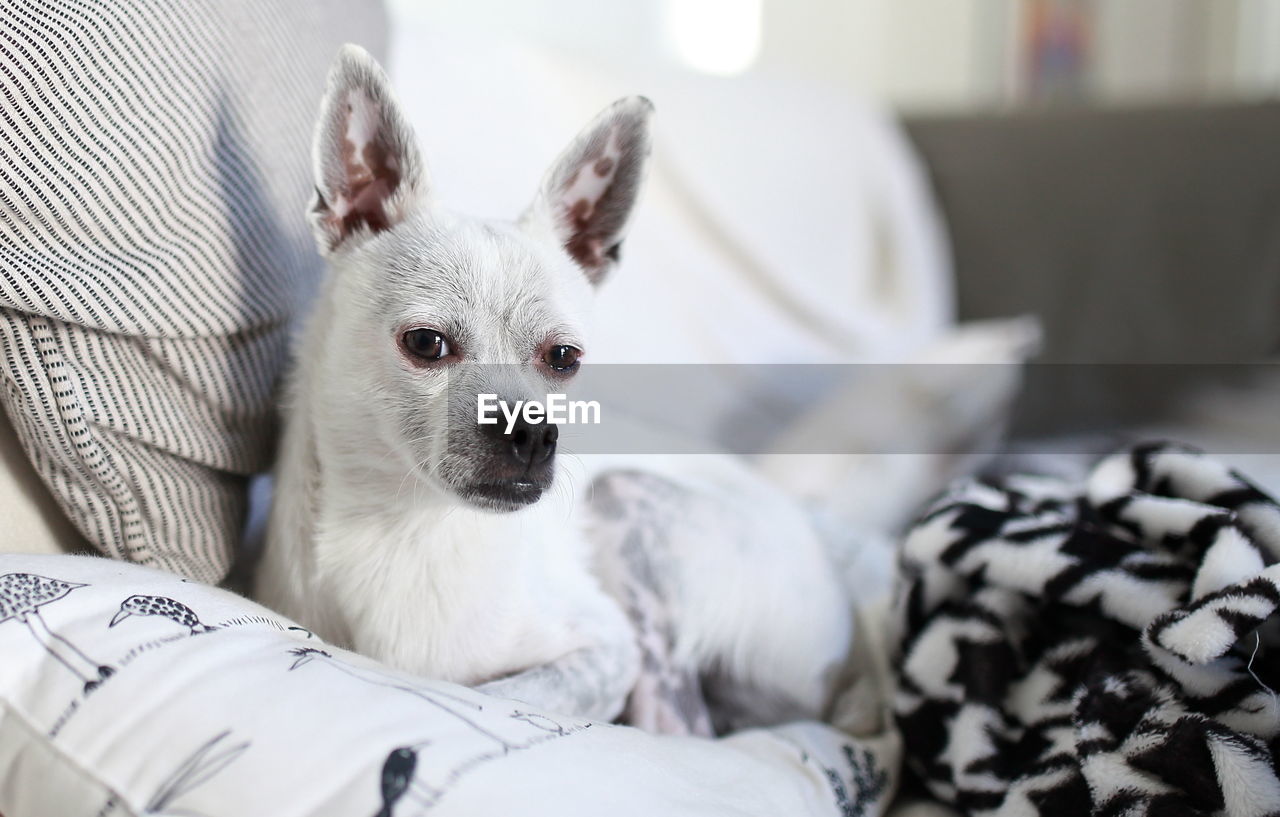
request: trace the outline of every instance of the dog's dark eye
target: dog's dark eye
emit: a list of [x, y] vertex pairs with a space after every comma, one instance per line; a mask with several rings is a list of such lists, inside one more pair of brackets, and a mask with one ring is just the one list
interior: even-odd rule
[[426, 361], [438, 361], [452, 354], [451, 343], [443, 334], [435, 330], [426, 328], [417, 328], [406, 331], [402, 337], [403, 346], [412, 355]]
[[578, 366], [582, 351], [576, 347], [565, 345], [557, 345], [549, 348], [543, 355], [543, 361], [553, 370], [559, 372], [569, 372]]

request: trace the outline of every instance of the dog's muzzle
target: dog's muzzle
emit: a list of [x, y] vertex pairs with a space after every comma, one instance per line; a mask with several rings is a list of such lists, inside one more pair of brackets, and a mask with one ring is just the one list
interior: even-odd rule
[[483, 437], [491, 445], [484, 479], [470, 484], [463, 492], [467, 498], [493, 510], [513, 510], [535, 503], [550, 485], [554, 474], [554, 461], [559, 433], [558, 425], [550, 423], [532, 423], [519, 416], [509, 432], [502, 423], [479, 425]]

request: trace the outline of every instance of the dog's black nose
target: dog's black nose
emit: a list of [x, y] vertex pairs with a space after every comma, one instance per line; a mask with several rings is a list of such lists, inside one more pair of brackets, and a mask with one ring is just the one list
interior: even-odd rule
[[519, 416], [515, 422], [509, 435], [502, 426], [489, 426], [489, 428], [497, 430], [507, 454], [516, 464], [530, 468], [536, 468], [550, 460], [556, 450], [559, 431], [557, 425], [550, 423], [532, 423]]

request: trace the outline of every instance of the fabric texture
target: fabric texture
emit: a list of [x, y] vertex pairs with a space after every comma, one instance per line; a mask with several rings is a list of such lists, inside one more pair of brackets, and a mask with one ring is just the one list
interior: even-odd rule
[[1228, 815], [1250, 817], [1280, 814], [1280, 782], [1274, 757], [1280, 732], [1280, 630], [1280, 506], [1234, 471], [1187, 448], [1152, 444], [1109, 457], [1095, 467], [1083, 486], [1054, 479], [1022, 477], [964, 483], [942, 497], [911, 530], [903, 546], [894, 638], [899, 686], [894, 705], [906, 748], [906, 764], [938, 798], [972, 815]]
[[865, 728], [861, 739], [828, 725], [810, 722], [742, 733], [718, 740], [652, 735], [639, 730], [596, 723], [491, 697], [455, 685], [411, 677], [321, 642], [308, 631], [239, 596], [136, 565], [93, 557], [0, 555], [0, 748], [0, 811], [5, 817], [185, 815], [252, 817], [548, 815], [558, 817], [630, 815], [871, 817], [882, 813], [895, 787], [900, 747], [879, 695], [855, 683], [849, 694], [870, 704], [840, 707], [846, 729]]
[[354, 40], [381, 52], [386, 24], [379, 3], [335, 0], [301, 4], [279, 0], [142, 0], [127, 4], [79, 0], [16, 0], [0, 5], [0, 349], [5, 357], [0, 400], [37, 471], [85, 539], [112, 557], [158, 566], [207, 582], [224, 576], [245, 516], [247, 476], [268, 467], [274, 446], [274, 387], [285, 360], [290, 322], [320, 269], [303, 213], [310, 190], [310, 134], [328, 66], [341, 43]]
[[83, 539], [67, 518], [23, 451], [16, 433], [4, 412], [0, 410], [0, 530], [5, 532], [0, 539], [0, 552], [37, 553], [58, 554], [85, 549]]

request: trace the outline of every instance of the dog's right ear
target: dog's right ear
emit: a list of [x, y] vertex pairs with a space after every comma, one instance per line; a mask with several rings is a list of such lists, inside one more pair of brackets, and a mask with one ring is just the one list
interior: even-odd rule
[[331, 68], [312, 147], [316, 191], [309, 214], [322, 256], [395, 226], [426, 197], [427, 175], [411, 129], [396, 100], [384, 71], [365, 50], [349, 43], [343, 46]]

